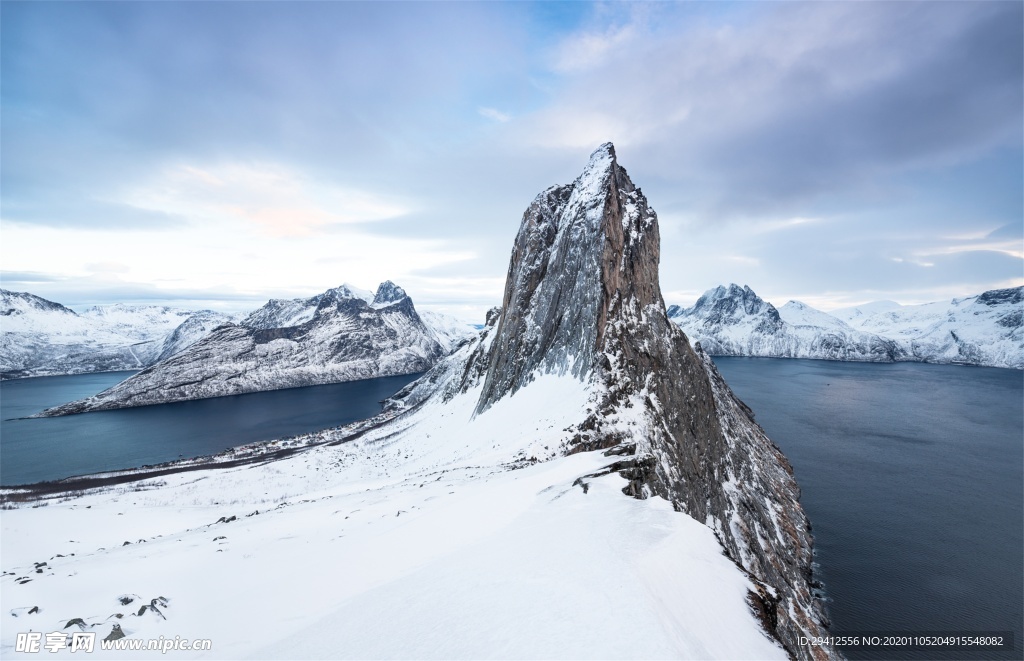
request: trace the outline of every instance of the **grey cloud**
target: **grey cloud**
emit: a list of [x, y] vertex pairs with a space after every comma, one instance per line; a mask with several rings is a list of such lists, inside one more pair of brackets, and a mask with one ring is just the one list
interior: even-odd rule
[[67, 279], [62, 277], [40, 272], [12, 271], [0, 271], [0, 282], [3, 288], [11, 290], [20, 290], [19, 287], [34, 285], [40, 283], [53, 282], [57, 282]]
[[[647, 170], [657, 172], [691, 189], [692, 201], [717, 214], [757, 213], [802, 207], [819, 195], [858, 188], [865, 190], [903, 169], [959, 162], [998, 145], [1021, 146], [1024, 41], [1020, 3], [787, 3], [767, 6], [759, 19], [729, 27], [680, 24], [643, 34], [600, 67], [570, 84], [551, 110], [544, 110], [531, 130], [546, 124], [571, 133], [573, 123], [595, 110], [617, 121], [610, 124]], [[609, 87], [614, 93], [593, 93]]]

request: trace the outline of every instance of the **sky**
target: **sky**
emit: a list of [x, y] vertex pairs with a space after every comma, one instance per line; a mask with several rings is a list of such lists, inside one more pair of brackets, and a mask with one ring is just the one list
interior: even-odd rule
[[272, 298], [305, 297], [346, 282], [370, 290], [389, 278], [405, 288], [418, 306], [478, 322], [501, 298], [513, 239], [530, 200], [548, 186], [572, 182], [598, 144], [613, 141], [620, 161], [660, 216], [662, 289], [667, 304], [690, 305], [707, 289], [735, 281], [779, 305], [793, 298], [825, 310], [885, 299], [913, 305], [1024, 283], [1024, 2], [704, 3], [14, 2], [0, 2], [0, 287], [30, 292], [75, 308], [122, 301], [244, 312]]

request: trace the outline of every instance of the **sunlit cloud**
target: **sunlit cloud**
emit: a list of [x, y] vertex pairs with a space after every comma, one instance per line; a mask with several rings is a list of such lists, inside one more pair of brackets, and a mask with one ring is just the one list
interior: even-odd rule
[[207, 167], [181, 166], [169, 170], [127, 194], [134, 204], [171, 211], [180, 216], [209, 222], [228, 217], [239, 219], [272, 236], [283, 237], [313, 235], [333, 225], [374, 222], [399, 217], [407, 213], [410, 209], [397, 202], [369, 192], [320, 183], [283, 166], [270, 164], [228, 164]]

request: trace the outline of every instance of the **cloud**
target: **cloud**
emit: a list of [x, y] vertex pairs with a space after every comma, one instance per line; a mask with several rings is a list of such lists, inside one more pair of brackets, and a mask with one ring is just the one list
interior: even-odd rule
[[[737, 22], [692, 21], [690, 16], [675, 17], [668, 7], [652, 27], [622, 28], [586, 37], [570, 36], [564, 44], [570, 52], [594, 50], [588, 67], [574, 67], [550, 105], [521, 120], [520, 136], [534, 144], [578, 148], [612, 139], [649, 169], [700, 191], [690, 199], [716, 215], [792, 211], [821, 195], [882, 186], [896, 172], [964, 162], [1000, 145], [1020, 146], [1022, 117], [1022, 6], [1018, 3], [955, 3], [933, 4], [883, 3], [787, 3], [762, 6]], [[555, 71], [567, 70], [561, 57], [550, 64]]]
[[502, 112], [496, 109], [488, 107], [478, 107], [478, 113], [482, 116], [500, 123], [508, 122], [511, 118], [510, 114]]
[[132, 268], [122, 275], [173, 292], [220, 286], [226, 292], [308, 295], [347, 280], [366, 285], [407, 276], [434, 300], [482, 305], [491, 279], [501, 279], [522, 212], [539, 190], [573, 180], [593, 148], [609, 139], [662, 218], [662, 281], [668, 291], [698, 291], [734, 279], [768, 291], [805, 293], [811, 285], [838, 297], [862, 287], [910, 292], [918, 271], [930, 272], [929, 292], [985, 285], [962, 266], [971, 263], [991, 283], [1019, 277], [1021, 240], [1022, 6], [1018, 3], [393, 4], [389, 3], [0, 3], [1, 122], [3, 259], [7, 269], [70, 278], [89, 277], [88, 265], [116, 261]]
[[184, 225], [187, 220], [181, 216], [161, 209], [147, 208], [124, 202], [96, 199], [88, 193], [77, 193], [61, 189], [57, 184], [49, 194], [13, 192], [9, 198], [6, 193], [0, 207], [0, 222], [72, 228], [88, 227], [105, 230], [136, 231], [171, 228]]
[[265, 163], [227, 163], [206, 166], [183, 165], [168, 169], [150, 181], [142, 183], [125, 195], [140, 205], [173, 210], [178, 215], [210, 222], [223, 222], [226, 218], [240, 220], [272, 236], [282, 237], [311, 235], [328, 230], [331, 226], [373, 222], [402, 216], [409, 211], [401, 204], [370, 192], [324, 183], [280, 165]]
[[554, 70], [564, 73], [576, 73], [594, 69], [604, 64], [614, 55], [616, 50], [628, 46], [637, 36], [637, 28], [631, 24], [623, 26], [611, 26], [600, 32], [585, 31], [574, 34], [565, 39], [557, 48], [553, 64]]

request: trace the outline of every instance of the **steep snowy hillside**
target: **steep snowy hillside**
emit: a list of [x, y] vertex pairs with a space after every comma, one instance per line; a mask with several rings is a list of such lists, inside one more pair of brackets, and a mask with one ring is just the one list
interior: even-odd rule
[[[322, 384], [425, 371], [447, 352], [421, 320], [405, 291], [388, 281], [381, 284], [373, 298], [345, 285], [311, 298], [288, 301], [273, 300], [238, 324], [221, 324], [200, 340], [98, 395], [43, 411], [42, 416], [61, 415], [90, 411], [138, 406], [286, 388]], [[277, 326], [281, 322], [295, 325]]]
[[758, 297], [750, 288], [731, 285], [710, 290], [691, 308], [669, 307], [669, 315], [695, 341], [712, 355], [734, 355], [807, 358], [858, 361], [918, 361], [936, 363], [955, 363], [1024, 369], [1024, 288], [996, 290], [946, 303], [903, 306], [891, 301], [882, 301], [826, 313], [793, 300], [778, 310]]
[[217, 328], [223, 325], [231, 323], [236, 319], [232, 316], [208, 310], [203, 310], [192, 314], [169, 334], [165, 338], [160, 347], [160, 351], [156, 358], [153, 362], [162, 361], [187, 348], [208, 335]]
[[[68, 481], [56, 489], [105, 487], [71, 501], [54, 494], [43, 508], [15, 503], [45, 496], [52, 487], [4, 493], [3, 580], [5, 603], [27, 626], [53, 627], [81, 617], [80, 629], [135, 638], [214, 638], [211, 658], [713, 658], [732, 659], [831, 658], [831, 649], [801, 644], [801, 637], [822, 636], [824, 616], [810, 589], [812, 542], [791, 467], [702, 353], [667, 318], [658, 280], [659, 242], [658, 219], [606, 143], [573, 183], [541, 192], [527, 210], [514, 246], [501, 310], [492, 312], [483, 331], [396, 395], [378, 418], [339, 429], [245, 448], [185, 465]], [[4, 628], [0, 648], [9, 654], [16, 629]]]
[[479, 334], [479, 328], [448, 315], [431, 311], [420, 312], [421, 320], [432, 333], [434, 337], [446, 352], [450, 352], [464, 341], [474, 338]]
[[[194, 329], [202, 323], [192, 318], [197, 315], [208, 323], [215, 317], [226, 321], [230, 318], [210, 311], [197, 312], [158, 306], [136, 306], [116, 305], [92, 307], [79, 314], [64, 306], [30, 294], [0, 290], [0, 377], [11, 378], [119, 370], [140, 369], [155, 362], [164, 351], [164, 344], [183, 324]], [[179, 332], [179, 344], [186, 340], [187, 330]]]
[[707, 292], [690, 308], [670, 307], [669, 315], [691, 339], [698, 342], [710, 355], [727, 355], [804, 358], [878, 362], [888, 362], [903, 359], [905, 351], [894, 341], [850, 327], [841, 321], [794, 300], [779, 310], [759, 297], [748, 287], [732, 284], [727, 287], [720, 286]]

